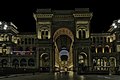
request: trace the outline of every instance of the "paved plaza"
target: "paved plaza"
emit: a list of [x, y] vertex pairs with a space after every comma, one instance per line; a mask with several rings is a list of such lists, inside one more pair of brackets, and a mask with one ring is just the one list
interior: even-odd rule
[[118, 75], [76, 75], [76, 73], [70, 72], [68, 73], [36, 73], [34, 76], [31, 72], [31, 74], [17, 74], [5, 77], [6, 76], [0, 77], [0, 80], [120, 80], [120, 76]]

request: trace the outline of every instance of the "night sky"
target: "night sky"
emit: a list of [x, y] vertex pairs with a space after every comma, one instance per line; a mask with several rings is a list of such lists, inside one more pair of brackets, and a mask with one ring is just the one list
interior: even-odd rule
[[7, 1], [7, 3], [4, 1], [2, 4], [4, 3], [4, 5], [0, 5], [0, 20], [5, 21], [11, 21], [17, 26], [19, 31], [22, 32], [35, 32], [35, 21], [33, 17], [33, 11], [34, 13], [37, 8], [50, 8], [59, 10], [66, 9], [70, 10], [76, 8], [90, 8], [90, 11], [93, 12], [93, 17], [91, 21], [91, 32], [97, 33], [102, 32], [106, 32], [109, 28], [113, 21], [113, 20], [118, 19], [120, 18], [120, 5], [118, 5], [118, 1], [113, 0], [115, 1], [114, 2], [105, 0], [109, 2], [105, 2], [102, 0], [101, 1], [95, 0], [81, 0], [75, 1], [69, 0], [57, 1], [59, 0], [54, 1], [48, 0], [31, 0], [27, 2], [25, 2], [26, 0], [23, 1], [21, 0], [20, 1], [16, 0], [13, 4], [13, 1]]

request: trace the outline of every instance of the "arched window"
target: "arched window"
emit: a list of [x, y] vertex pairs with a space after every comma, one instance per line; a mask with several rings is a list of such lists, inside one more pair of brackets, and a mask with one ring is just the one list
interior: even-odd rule
[[109, 47], [105, 47], [104, 50], [105, 53], [109, 53]]
[[44, 39], [44, 31], [41, 31], [41, 38]]
[[12, 65], [16, 67], [17, 66], [19, 66], [19, 61], [16, 59], [14, 59], [12, 63]]
[[108, 38], [108, 44], [110, 42], [110, 38]]
[[81, 55], [80, 54], [78, 58], [79, 60], [79, 64], [82, 64], [84, 61], [84, 57]]
[[17, 38], [17, 43], [20, 44], [20, 40], [18, 39]]
[[2, 67], [3, 67], [7, 65], [7, 61], [8, 60], [4, 59], [2, 60], [1, 61]]
[[106, 43], [106, 37], [104, 37], [104, 43]]
[[79, 39], [81, 39], [81, 30], [79, 30]]
[[95, 53], [95, 46], [91, 46], [91, 52], [94, 53]]
[[98, 47], [98, 53], [102, 53], [102, 47]]
[[28, 60], [28, 66], [34, 66], [35, 65], [34, 58], [33, 60], [32, 58]]
[[26, 59], [21, 59], [20, 64], [20, 66], [26, 66], [27, 64]]
[[83, 29], [83, 38], [86, 38], [86, 33]]
[[95, 37], [93, 37], [93, 43], [95, 43]]

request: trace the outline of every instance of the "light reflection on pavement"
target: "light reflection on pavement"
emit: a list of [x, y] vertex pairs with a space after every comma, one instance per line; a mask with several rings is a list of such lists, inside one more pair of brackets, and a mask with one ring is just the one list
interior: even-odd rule
[[16, 76], [10, 77], [5, 78], [7, 77], [3, 78], [0, 78], [0, 80], [120, 80], [120, 76], [118, 75], [110, 75], [112, 76], [108, 75], [77, 75], [77, 74], [72, 72], [64, 73], [57, 72], [55, 73], [40, 73], [33, 75], [34, 74], [30, 74], [19, 76], [20, 75]]

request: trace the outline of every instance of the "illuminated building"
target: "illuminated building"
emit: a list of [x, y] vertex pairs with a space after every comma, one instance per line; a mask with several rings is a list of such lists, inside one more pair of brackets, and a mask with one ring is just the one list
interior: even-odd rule
[[108, 31], [109, 32], [103, 33], [91, 33], [90, 30], [90, 23], [93, 15], [92, 14], [89, 10], [88, 8], [77, 8], [74, 10], [61, 10], [41, 9], [37, 9], [36, 13], [33, 14], [34, 17], [36, 21], [36, 32], [32, 33], [27, 32], [25, 33], [18, 33], [17, 28], [13, 23], [9, 22], [0, 22], [0, 66], [3, 67], [23, 68], [30, 69], [37, 69], [41, 71], [46, 71], [44, 70], [53, 71], [67, 71], [65, 70], [72, 71], [76, 71], [78, 72], [82, 70], [84, 71], [81, 67], [86, 67], [86, 71], [108, 71], [110, 66], [114, 68], [119, 66], [120, 40], [120, 29], [119, 25], [120, 21], [116, 22], [116, 24], [113, 24]]

